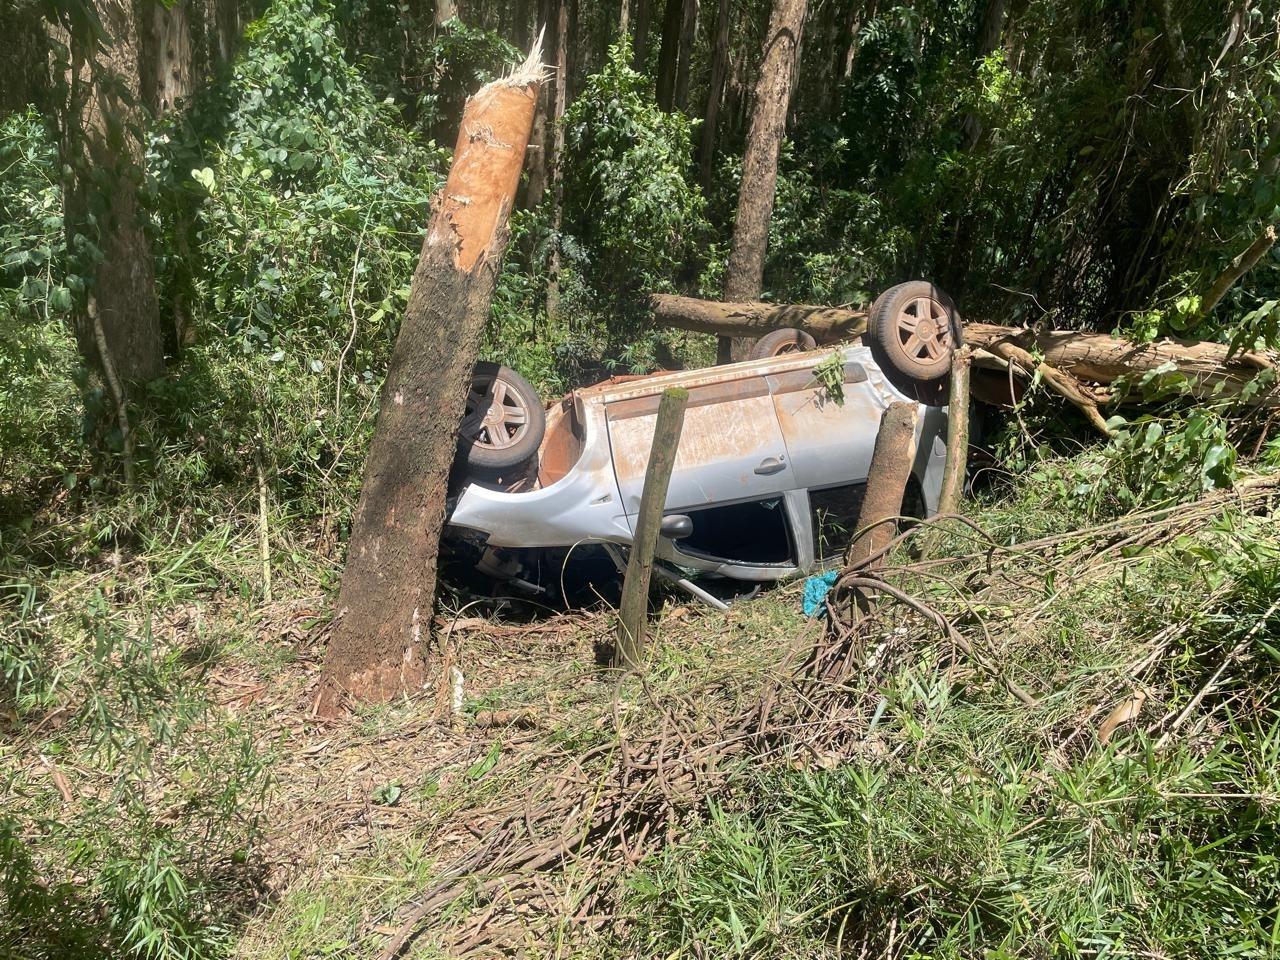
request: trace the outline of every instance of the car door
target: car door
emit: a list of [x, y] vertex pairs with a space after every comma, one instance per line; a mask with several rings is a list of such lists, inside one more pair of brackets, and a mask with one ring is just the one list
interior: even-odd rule
[[889, 401], [869, 382], [868, 369], [857, 357], [857, 347], [845, 350], [843, 369], [843, 403], [837, 403], [815, 378], [811, 367], [786, 371], [768, 376], [771, 397], [797, 485], [801, 488], [825, 487], [836, 483], [865, 480], [868, 470], [881, 416]]
[[[765, 376], [753, 375], [690, 387], [684, 422], [666, 502], [666, 512], [686, 512], [715, 505], [758, 500], [796, 488], [796, 480]], [[639, 507], [652, 442], [660, 396], [656, 394], [606, 402], [606, 415], [614, 465], [625, 514], [632, 523]]]

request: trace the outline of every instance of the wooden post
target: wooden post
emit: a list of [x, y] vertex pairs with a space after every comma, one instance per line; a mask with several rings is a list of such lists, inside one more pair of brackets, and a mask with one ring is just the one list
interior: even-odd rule
[[660, 531], [670, 478], [676, 457], [689, 392], [681, 388], [669, 388], [663, 393], [658, 411], [633, 542], [624, 579], [613, 665], [635, 670], [642, 665], [647, 624], [647, 608], [654, 553]]
[[953, 355], [950, 375], [951, 379], [948, 412], [947, 450], [942, 485], [937, 512], [941, 514], [955, 513], [958, 509], [965, 483], [969, 437], [969, 385], [971, 362], [971, 349], [962, 345]]
[[[916, 430], [919, 414], [918, 405], [900, 401], [891, 404], [882, 416], [869, 469], [866, 490], [857, 525], [857, 531], [846, 556], [846, 567], [864, 562], [886, 546], [893, 539], [896, 531], [891, 519], [900, 515], [906, 486], [916, 454]], [[876, 561], [871, 568], [879, 566], [881, 561]]]

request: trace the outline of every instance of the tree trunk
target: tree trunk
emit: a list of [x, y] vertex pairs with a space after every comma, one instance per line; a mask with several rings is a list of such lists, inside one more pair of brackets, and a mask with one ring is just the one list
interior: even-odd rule
[[[1082, 382], [1107, 386], [1121, 378], [1132, 379], [1168, 366], [1186, 379], [1190, 396], [1206, 400], [1234, 398], [1262, 372], [1278, 370], [1275, 362], [1265, 354], [1233, 352], [1226, 344], [1167, 339], [1147, 344], [1137, 344], [1102, 333], [1064, 330], [1031, 330], [981, 323], [964, 324], [964, 342], [975, 350], [974, 367], [987, 369], [1004, 367], [991, 348], [1001, 340], [1041, 358], [1051, 367]], [[805, 330], [823, 344], [857, 337], [866, 331], [866, 312], [836, 308], [751, 302], [726, 303], [660, 294], [650, 297], [656, 324], [726, 337], [758, 337], [769, 331], [789, 327]], [[1270, 395], [1263, 405], [1280, 408], [1280, 396]], [[1089, 391], [1096, 401], [1109, 402], [1106, 391]]]
[[1203, 321], [1214, 310], [1229, 290], [1271, 250], [1277, 239], [1276, 224], [1267, 226], [1248, 248], [1239, 255], [1217, 276], [1204, 296], [1195, 316], [1196, 322]]
[[575, 98], [580, 81], [584, 78], [586, 71], [583, 66], [584, 60], [590, 61], [584, 54], [580, 40], [579, 0], [568, 0], [566, 41], [567, 47], [565, 95], [566, 105]]
[[696, 37], [696, 30], [699, 7], [699, 0], [683, 0], [682, 20], [673, 99], [673, 109], [687, 112], [690, 78], [690, 68], [692, 53]]
[[[526, 209], [535, 209], [541, 204], [546, 190], [548, 169], [547, 114], [553, 108], [552, 99], [555, 85], [544, 83], [541, 87], [532, 128], [527, 158], [528, 176], [522, 206]], [[556, 16], [557, 6], [555, 0], [539, 0], [535, 33], [542, 38], [542, 44], [548, 43], [547, 32], [554, 34], [557, 25]]]
[[664, 10], [656, 82], [656, 96], [658, 107], [665, 112], [671, 112], [674, 104], [685, 3], [692, 0], [667, 0]]
[[[854, 536], [849, 546], [845, 560], [846, 567], [864, 564], [888, 546], [897, 534], [896, 518], [901, 515], [904, 495], [916, 454], [919, 407], [914, 403], [899, 401], [890, 404], [882, 415], [869, 467], [865, 491]], [[883, 558], [868, 563], [868, 568], [873, 570], [883, 565]]]
[[774, 330], [785, 328], [803, 329], [811, 334], [820, 342], [828, 343], [857, 336], [866, 331], [867, 312], [811, 305], [783, 305], [758, 302], [718, 302], [665, 294], [655, 294], [650, 299], [656, 324], [664, 326], [727, 337], [744, 337], [754, 339]]
[[708, 98], [699, 142], [699, 179], [705, 193], [710, 189], [713, 176], [718, 117], [723, 97], [728, 65], [730, 30], [730, 0], [718, 0], [717, 11], [710, 68]]
[[189, 0], [178, 0], [170, 7], [156, 0], [151, 5], [150, 28], [144, 65], [143, 85], [146, 102], [154, 115], [163, 116], [174, 109], [193, 92], [193, 53], [191, 43], [191, 26], [189, 12]]
[[518, 0], [514, 5], [514, 17], [512, 34], [514, 45], [521, 50], [528, 49], [530, 40], [529, 33], [529, 0]]
[[217, 56], [219, 64], [227, 64], [236, 56], [242, 31], [240, 0], [214, 0], [216, 7]]
[[326, 717], [340, 713], [347, 697], [383, 702], [420, 687], [426, 675], [423, 650], [432, 619], [439, 540], [444, 521], [447, 478], [453, 462], [466, 394], [508, 236], [507, 225], [530, 133], [542, 67], [538, 50], [512, 77], [485, 85], [466, 105], [449, 177], [436, 203], [381, 396], [380, 409], [352, 531], [333, 629], [318, 693], [317, 711]]
[[[1261, 354], [1232, 352], [1227, 345], [1209, 342], [1166, 339], [1147, 344], [1137, 344], [1101, 333], [1061, 330], [1023, 330], [986, 324], [966, 323], [964, 329], [965, 342], [978, 349], [1004, 339], [1030, 352], [1051, 366], [1082, 381], [1108, 385], [1121, 378], [1133, 379], [1171, 364], [1174, 371], [1186, 378], [1189, 395], [1202, 400], [1229, 399], [1235, 397], [1262, 372], [1278, 369], [1270, 358]], [[1265, 404], [1270, 407], [1280, 406], [1280, 397], [1272, 396]], [[990, 360], [979, 355], [974, 365], [991, 366]]]
[[49, 68], [49, 36], [37, 7], [29, 4], [0, 3], [0, 34], [6, 38], [0, 46], [0, 116], [25, 109], [28, 105], [35, 104], [42, 110], [48, 109], [50, 83]]
[[619, 29], [618, 34], [621, 39], [626, 40], [630, 24], [631, 0], [621, 0], [619, 16]]
[[878, 4], [877, 0], [866, 0], [865, 3], [854, 3], [849, 25], [848, 42], [844, 55], [844, 60], [842, 74], [843, 79], [847, 80], [853, 76], [855, 66], [860, 46], [862, 28], [866, 21], [875, 17]]
[[[761, 294], [769, 228], [775, 197], [778, 160], [808, 0], [775, 0], [766, 37], [746, 144], [738, 206], [725, 282], [725, 299], [731, 301], [757, 300]], [[721, 340], [720, 353], [722, 360], [727, 354], [735, 359], [744, 359], [750, 349], [750, 341], [741, 340], [730, 345]]]
[[546, 301], [546, 311], [549, 318], [555, 318], [559, 315], [560, 293], [559, 276], [561, 265], [560, 236], [563, 225], [563, 181], [562, 158], [564, 143], [563, 117], [566, 109], [568, 72], [568, 13], [567, 0], [557, 0], [556, 69], [551, 153], [548, 163], [552, 188], [552, 210], [551, 223], [553, 236], [550, 249]]
[[[1007, 4], [1007, 0], [987, 0], [983, 21], [979, 30], [975, 52], [977, 61], [981, 61], [998, 48], [1001, 42]], [[965, 134], [967, 149], [971, 150], [978, 144], [982, 134], [982, 125], [976, 114], [967, 111], [962, 120], [962, 128]]]
[[454, 0], [435, 0], [435, 7], [434, 22], [437, 27], [441, 26], [449, 20], [457, 17], [457, 8]]
[[649, 51], [651, 12], [651, 0], [635, 0], [635, 31], [632, 64], [634, 69], [642, 73], [646, 70]]
[[[69, 42], [73, 60], [67, 79], [68, 100], [62, 112], [61, 150], [64, 167], [64, 217], [69, 246], [76, 250], [76, 236], [90, 240], [102, 254], [95, 266], [85, 308], [78, 311], [75, 325], [78, 343], [84, 356], [100, 371], [110, 364], [123, 385], [155, 379], [164, 374], [163, 344], [154, 279], [154, 263], [138, 201], [138, 190], [144, 179], [145, 115], [141, 108], [140, 49], [138, 32], [131, 5], [114, 0], [97, 3], [97, 11], [108, 39], [98, 49], [90, 38], [71, 34], [58, 38]], [[89, 308], [95, 310], [102, 336], [96, 335]]]

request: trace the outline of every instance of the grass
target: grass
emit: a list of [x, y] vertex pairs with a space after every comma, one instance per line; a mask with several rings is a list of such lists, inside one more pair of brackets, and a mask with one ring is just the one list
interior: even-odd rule
[[[589, 934], [566, 918], [596, 869], [590, 859], [547, 874], [546, 889], [563, 912], [496, 909], [492, 923], [534, 954], [568, 957], [1105, 956], [1274, 956], [1280, 946], [1280, 742], [1274, 672], [1280, 645], [1280, 540], [1271, 514], [1249, 515], [1229, 507], [1159, 543], [1090, 556], [1086, 538], [1027, 561], [999, 591], [983, 593], [967, 560], [926, 575], [903, 570], [900, 581], [936, 605], [1042, 701], [1029, 710], [900, 613], [868, 645], [864, 669], [848, 681], [848, 735], [828, 752], [733, 766], [723, 789], [691, 807], [680, 830], [660, 852], [626, 870], [607, 925]], [[519, 624], [474, 619], [447, 638], [446, 654], [464, 675], [464, 712], [452, 719], [434, 692], [329, 726], [309, 716], [309, 696], [322, 651], [333, 564], [278, 528], [275, 601], [259, 598], [253, 517], [165, 528], [90, 562], [45, 563], [5, 592], [6, 745], [0, 749], [0, 775], [10, 798], [0, 819], [0, 955], [35, 957], [143, 956], [160, 958], [376, 956], [410, 902], [510, 804], [539, 791], [538, 750], [616, 743], [615, 718], [643, 731], [657, 702], [689, 704], [709, 716], [726, 715], [757, 697], [792, 647], [812, 644], [821, 626], [801, 618], [798, 588], [786, 585], [721, 615], [669, 598], [656, 622], [646, 686], [616, 684], [595, 666], [595, 645], [612, 630], [609, 615], [577, 615]], [[1001, 542], [1073, 528], [1074, 510], [1022, 485], [975, 508], [975, 517]], [[410, 956], [443, 956], [454, 928], [495, 904], [464, 895], [413, 944]], [[1143, 708], [1104, 745], [1097, 737], [1109, 714], [1142, 692]], [[930, 556], [966, 546], [956, 534], [941, 535]]]

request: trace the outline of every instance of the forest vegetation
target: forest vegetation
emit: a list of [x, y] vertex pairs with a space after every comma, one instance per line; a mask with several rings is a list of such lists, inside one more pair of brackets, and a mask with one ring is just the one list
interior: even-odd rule
[[[1272, 957], [1280, 955], [1280, 442], [1275, 398], [1280, 325], [1280, 0], [5, 0], [0, 18], [0, 958], [496, 957]], [[743, 342], [655, 323], [651, 294], [865, 309], [889, 286], [917, 277], [940, 284], [970, 322], [1107, 334], [1138, 346], [1177, 337], [1261, 360], [1241, 390], [1202, 391], [1170, 364], [1108, 385], [1104, 436], [1039, 373], [1008, 409], [988, 411], [961, 519], [910, 527], [876, 575], [918, 604], [878, 603], [856, 631], [801, 615], [801, 583], [779, 584], [720, 613], [659, 587], [645, 671], [621, 676], [597, 662], [614, 629], [614, 594], [557, 611], [481, 591], [430, 563], [414, 690], [330, 711], [322, 679], [367, 465], [378, 461], [379, 398], [402, 330], [439, 368], [477, 356], [518, 370], [547, 401], [604, 378], [741, 359]], [[517, 69], [540, 42], [528, 141], [508, 228], [490, 249], [491, 294], [466, 337], [449, 301], [412, 295], [469, 96]], [[600, 826], [557, 849], [553, 829], [582, 821]], [[427, 451], [443, 485], [453, 444]]]

